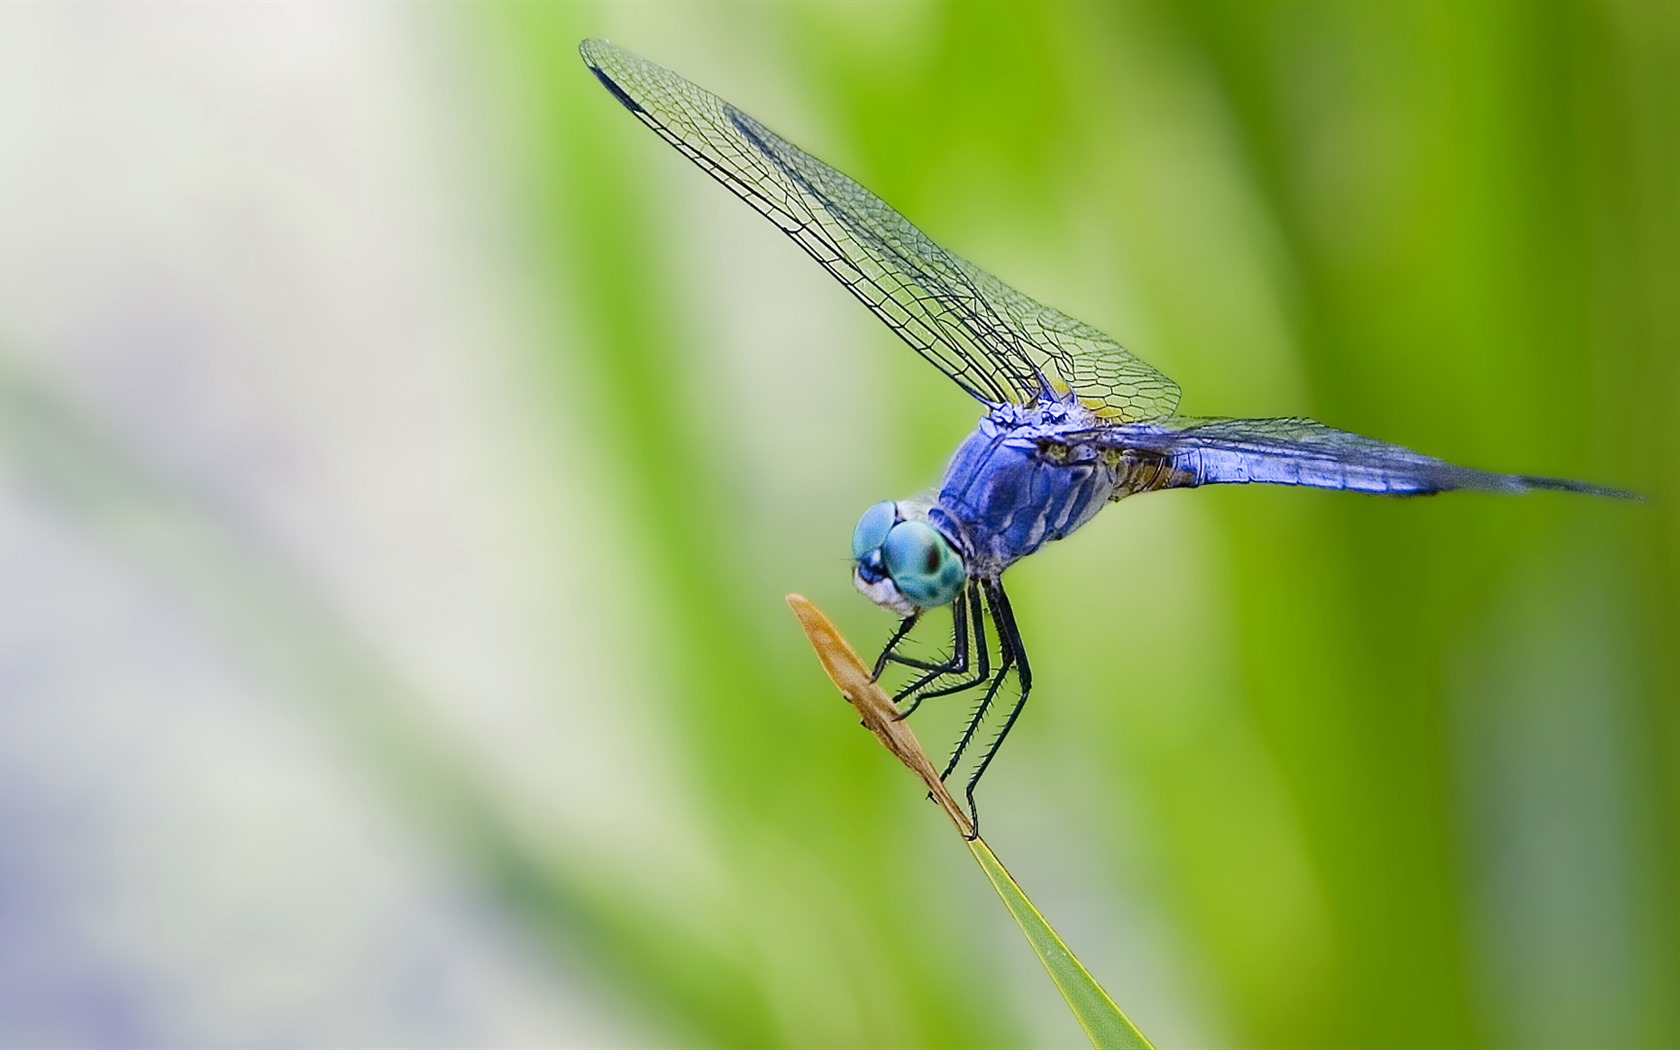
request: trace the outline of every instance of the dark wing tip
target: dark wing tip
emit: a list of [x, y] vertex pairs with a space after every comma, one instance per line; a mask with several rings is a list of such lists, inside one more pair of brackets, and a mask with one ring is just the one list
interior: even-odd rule
[[633, 113], [646, 112], [644, 108], [633, 98], [602, 68], [598, 57], [613, 47], [606, 40], [586, 39], [580, 43], [579, 52], [590, 70], [607, 90], [628, 110]]
[[1559, 491], [1565, 491], [1638, 502], [1646, 502], [1646, 497], [1638, 492], [1571, 480], [1546, 477], [1521, 475], [1517, 477], [1526, 488]]

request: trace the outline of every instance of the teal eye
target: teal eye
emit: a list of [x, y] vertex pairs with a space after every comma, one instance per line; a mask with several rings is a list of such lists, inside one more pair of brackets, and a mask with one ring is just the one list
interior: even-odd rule
[[896, 507], [893, 501], [882, 501], [871, 506], [863, 513], [854, 531], [852, 542], [853, 560], [862, 560], [868, 553], [881, 547], [893, 526], [896, 519]]
[[887, 570], [900, 592], [916, 605], [926, 607], [947, 604], [955, 598], [962, 588], [966, 575], [960, 556], [937, 530], [922, 521], [904, 521], [893, 527], [882, 545], [882, 552]]

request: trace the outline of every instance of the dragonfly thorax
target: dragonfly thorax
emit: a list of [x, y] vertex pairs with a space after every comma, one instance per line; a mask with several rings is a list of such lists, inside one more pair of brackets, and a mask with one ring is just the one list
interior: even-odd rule
[[1072, 398], [1045, 400], [1031, 406], [999, 405], [988, 414], [954, 454], [928, 518], [944, 533], [958, 537], [972, 575], [993, 579], [1011, 563], [1036, 551], [1045, 543], [1066, 537], [1096, 514], [1117, 493], [1126, 473], [1126, 463], [1112, 448], [1089, 437], [1102, 424], [1096, 415]]
[[930, 523], [925, 512], [911, 502], [882, 501], [866, 509], [853, 533], [852, 552], [855, 561], [854, 583], [858, 590], [877, 604], [902, 616], [912, 616], [918, 609], [947, 604], [958, 596], [967, 577], [963, 559], [952, 541]]

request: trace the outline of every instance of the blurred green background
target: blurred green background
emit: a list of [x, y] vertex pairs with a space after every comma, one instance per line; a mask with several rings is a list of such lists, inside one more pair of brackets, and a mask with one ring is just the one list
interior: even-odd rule
[[1655, 3], [1039, 5], [8, 6], [0, 26], [0, 1045], [1076, 1046], [1083, 1038], [941, 816], [834, 699], [781, 599], [801, 590], [871, 652], [892, 622], [850, 590], [846, 537], [864, 505], [928, 488], [977, 412], [778, 233], [632, 120], [582, 67], [577, 40], [604, 35], [712, 89], [883, 195], [948, 248], [1115, 336], [1183, 384], [1189, 414], [1306, 415], [1479, 467], [1585, 478], [1647, 492], [1646, 506], [1550, 495], [1395, 501], [1280, 489], [1181, 491], [1125, 502], [1009, 576], [1037, 676], [1034, 699], [981, 791], [988, 840], [1086, 964], [1160, 1046], [1675, 1046], [1680, 1035], [1680, 148], [1680, 5]]

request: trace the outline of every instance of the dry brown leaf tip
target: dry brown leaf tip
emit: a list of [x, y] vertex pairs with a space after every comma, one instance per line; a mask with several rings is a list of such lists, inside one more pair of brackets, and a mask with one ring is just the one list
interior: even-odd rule
[[890, 698], [871, 677], [869, 671], [853, 648], [821, 610], [800, 594], [788, 594], [787, 600], [829, 677], [859, 715], [863, 723], [898, 760], [918, 776], [965, 837], [972, 837], [973, 829], [968, 816], [949, 793], [908, 723], [900, 718]]

